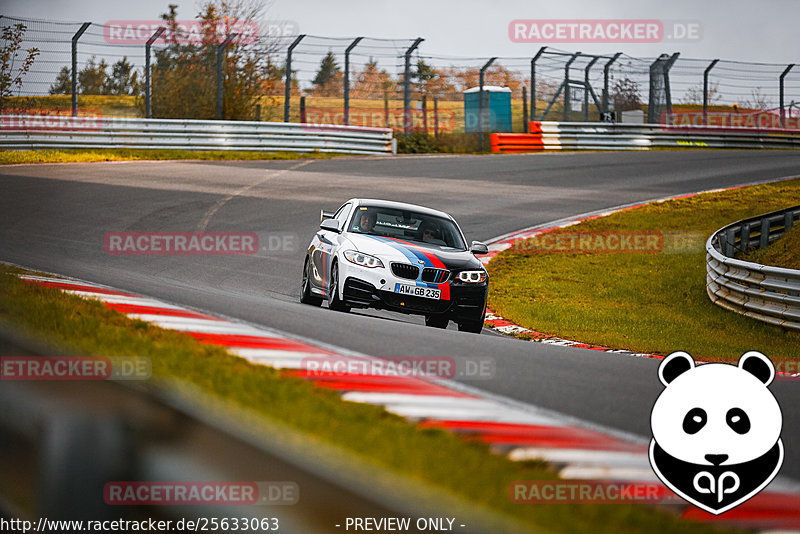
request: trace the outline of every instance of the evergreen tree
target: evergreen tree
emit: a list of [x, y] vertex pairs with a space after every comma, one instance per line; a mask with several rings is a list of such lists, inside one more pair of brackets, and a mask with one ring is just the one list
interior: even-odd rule
[[105, 61], [105, 59], [101, 59], [97, 64], [94, 55], [88, 62], [86, 66], [78, 74], [78, 80], [80, 88], [80, 93], [86, 95], [98, 95], [107, 94], [107, 81], [108, 75], [106, 71], [108, 65]]
[[118, 95], [139, 95], [141, 90], [137, 72], [134, 69], [132, 64], [127, 61], [127, 57], [124, 57], [112, 66], [111, 74], [106, 83], [106, 90], [107, 94]]
[[330, 50], [325, 57], [321, 60], [320, 67], [313, 81], [312, 82], [316, 89], [324, 91], [329, 84], [336, 79], [336, 75], [342, 71], [336, 62], [335, 56]]
[[53, 85], [50, 87], [49, 92], [51, 95], [62, 94], [71, 94], [71, 68], [65, 65], [60, 71]]

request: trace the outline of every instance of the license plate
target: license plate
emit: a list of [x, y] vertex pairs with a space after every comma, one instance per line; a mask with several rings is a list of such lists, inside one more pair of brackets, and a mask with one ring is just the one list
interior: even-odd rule
[[407, 284], [401, 284], [397, 283], [395, 289], [395, 293], [432, 299], [441, 299], [441, 290], [433, 288], [423, 287]]

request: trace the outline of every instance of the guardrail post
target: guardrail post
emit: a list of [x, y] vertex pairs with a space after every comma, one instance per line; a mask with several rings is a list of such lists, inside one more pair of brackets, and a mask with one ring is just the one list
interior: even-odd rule
[[[536, 118], [536, 62], [545, 51], [547, 47], [543, 46], [531, 60], [531, 104], [530, 121], [534, 121]], [[526, 133], [527, 131], [527, 125], [528, 121], [524, 121], [526, 126]]]
[[571, 65], [581, 54], [581, 52], [576, 52], [568, 61], [565, 66], [564, 91], [564, 98], [563, 121], [567, 123], [571, 109], [570, 103], [571, 99], [570, 74], [569, 70]]
[[781, 128], [785, 128], [785, 119], [784, 96], [784, 79], [796, 64], [791, 64], [790, 63], [780, 76], [779, 79], [779, 94], [780, 116], [780, 120]]
[[349, 91], [350, 87], [349, 76], [350, 69], [349, 68], [349, 56], [351, 52], [364, 37], [358, 37], [345, 49], [344, 88], [344, 110], [343, 121], [344, 125], [349, 125]]
[[622, 52], [617, 52], [604, 66], [604, 85], [602, 101], [603, 112], [608, 114], [609, 108], [609, 71], [611, 66], [622, 54]]
[[595, 56], [588, 64], [585, 69], [584, 86], [584, 121], [588, 123], [589, 117], [589, 98], [590, 82], [589, 78], [590, 74], [590, 70], [592, 67], [600, 58], [599, 56]]
[[38, 513], [51, 519], [70, 520], [101, 520], [112, 519], [115, 512], [103, 502], [102, 486], [109, 481], [130, 479], [134, 474], [134, 457], [130, 438], [122, 422], [111, 415], [87, 416], [74, 413], [61, 413], [47, 421], [39, 452], [39, 492]]
[[714, 59], [704, 71], [703, 78], [703, 125], [706, 126], [707, 124], [708, 94], [708, 76], [710, 72], [713, 68], [719, 61], [719, 59]]
[[306, 104], [306, 97], [301, 95], [300, 100], [300, 123], [307, 123]]
[[769, 243], [770, 222], [768, 218], [764, 218], [761, 222], [760, 231], [759, 248], [765, 248]]
[[407, 134], [410, 132], [410, 72], [410, 65], [411, 55], [414, 51], [424, 39], [418, 37], [411, 46], [406, 51], [404, 57], [404, 98], [403, 113], [404, 133]]
[[216, 116], [217, 120], [223, 120], [223, 87], [224, 83], [223, 68], [223, 56], [227, 47], [237, 35], [237, 33], [231, 33], [221, 44], [217, 45], [216, 52], [217, 85], [216, 98]]
[[479, 149], [482, 153], [484, 150], [484, 95], [484, 84], [485, 72], [497, 58], [493, 57], [487, 61], [480, 70], [479, 75], [479, 106], [478, 129], [480, 138], [479, 141]]
[[290, 108], [291, 82], [292, 71], [291, 68], [291, 60], [292, 52], [294, 49], [306, 35], [301, 33], [288, 48], [287, 52], [286, 67], [285, 95], [284, 104], [284, 122], [289, 122]]
[[151, 99], [151, 74], [150, 61], [151, 45], [165, 32], [166, 28], [162, 26], [157, 28], [151, 37], [146, 41], [145, 48], [145, 96], [146, 118], [152, 118]]
[[89, 22], [85, 22], [72, 38], [71, 58], [72, 64], [72, 69], [71, 90], [72, 94], [71, 98], [72, 114], [73, 118], [77, 116], [77, 43], [79, 39], [92, 23]]

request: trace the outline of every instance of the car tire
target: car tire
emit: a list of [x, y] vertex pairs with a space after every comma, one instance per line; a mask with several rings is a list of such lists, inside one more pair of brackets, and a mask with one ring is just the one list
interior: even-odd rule
[[301, 303], [313, 306], [320, 306], [324, 298], [315, 295], [311, 291], [311, 286], [309, 269], [310, 264], [307, 256], [304, 264], [302, 280], [300, 301]]
[[464, 321], [459, 323], [458, 324], [458, 330], [473, 333], [480, 334], [483, 328], [483, 321]]
[[339, 296], [339, 287], [338, 264], [334, 263], [331, 268], [330, 279], [330, 284], [328, 292], [328, 305], [330, 309], [337, 311], [346, 312], [350, 312], [350, 307], [341, 300]]
[[468, 332], [479, 334], [481, 333], [483, 328], [485, 317], [485, 307], [482, 314], [479, 319], [473, 320], [468, 320], [462, 321], [458, 323], [458, 330]]
[[449, 320], [447, 316], [439, 314], [434, 315], [427, 315], [425, 318], [425, 322], [426, 326], [435, 328], [446, 329], [449, 323]]

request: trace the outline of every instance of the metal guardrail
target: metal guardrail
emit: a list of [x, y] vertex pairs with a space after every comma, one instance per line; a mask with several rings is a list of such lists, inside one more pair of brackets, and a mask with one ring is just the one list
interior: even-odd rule
[[359, 154], [392, 154], [394, 146], [391, 129], [292, 123], [121, 118], [111, 117], [75, 117], [20, 115], [0, 115], [0, 149], [40, 149], [107, 148], [209, 150], [320, 152]]
[[656, 148], [717, 148], [740, 149], [800, 149], [800, 131], [721, 127], [714, 126], [672, 127], [654, 124], [541, 122], [541, 131], [545, 150], [648, 150]]
[[737, 252], [767, 246], [786, 232], [800, 217], [800, 205], [736, 222], [716, 231], [706, 242], [706, 286], [708, 295], [715, 304], [727, 309], [755, 319], [789, 329], [800, 330], [800, 270], [761, 265], [736, 259], [732, 256]]

